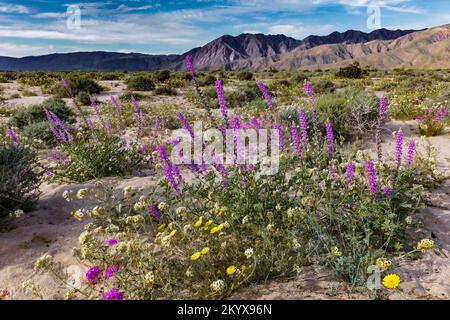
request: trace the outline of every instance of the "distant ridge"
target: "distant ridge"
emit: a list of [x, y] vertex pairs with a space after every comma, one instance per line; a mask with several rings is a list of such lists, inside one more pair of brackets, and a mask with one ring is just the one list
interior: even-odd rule
[[[184, 59], [187, 54], [193, 55], [196, 68], [200, 70], [211, 70], [215, 69], [238, 70], [246, 69], [263, 70], [270, 67], [282, 69], [294, 69], [326, 66], [332, 68], [356, 60], [364, 64], [384, 68], [390, 68], [399, 66], [427, 68], [449, 63], [442, 60], [440, 55], [447, 56], [450, 30], [449, 25], [420, 30], [393, 30], [381, 29], [368, 33], [352, 30], [344, 32], [334, 32], [326, 36], [309, 36], [300, 41], [284, 35], [242, 34], [237, 36], [225, 35], [206, 44], [181, 55], [150, 55], [138, 53], [94, 52], [80, 52], [26, 57], [22, 58], [0, 57], [0, 69], [3, 70], [82, 71], [94, 70], [119, 71], [123, 70], [136, 71], [168, 69], [173, 70], [184, 70]], [[438, 62], [423, 57], [428, 51]], [[409, 52], [414, 51], [416, 55], [405, 53], [405, 49]], [[436, 49], [429, 46], [439, 43]]]

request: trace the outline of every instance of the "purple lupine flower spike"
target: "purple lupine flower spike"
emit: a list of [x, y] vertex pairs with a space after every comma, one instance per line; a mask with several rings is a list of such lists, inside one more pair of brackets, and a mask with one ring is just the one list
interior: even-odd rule
[[355, 167], [353, 163], [354, 162], [349, 162], [346, 167], [346, 182], [347, 186], [351, 186], [353, 182]]
[[315, 98], [314, 97], [313, 89], [310, 83], [306, 80], [304, 82], [304, 90], [306, 94], [310, 100], [314, 105], [317, 105], [317, 102]]
[[252, 118], [251, 117], [250, 122], [257, 131], [259, 131], [261, 128], [261, 126], [256, 118]]
[[107, 119], [105, 124], [107, 136], [110, 137], [111, 137], [111, 124], [109, 119]]
[[132, 105], [134, 109], [134, 111], [136, 114], [140, 114], [140, 110], [137, 102], [135, 98], [134, 97], [133, 95], [131, 98]]
[[386, 187], [383, 189], [383, 193], [386, 198], [392, 198], [393, 196], [393, 192], [392, 188], [388, 187]]
[[384, 122], [386, 114], [387, 108], [387, 98], [384, 96], [380, 98], [379, 118], [380, 122]]
[[333, 130], [331, 122], [327, 122], [325, 125], [326, 132], [326, 136], [328, 148], [328, 155], [330, 159], [334, 157], [333, 156], [335, 151], [334, 139]]
[[11, 128], [8, 127], [6, 130], [6, 133], [9, 137], [11, 141], [14, 145], [18, 145], [18, 140], [16, 132]]
[[222, 83], [220, 80], [216, 80], [215, 84], [218, 101], [220, 107], [220, 111], [225, 121], [225, 123], [228, 123], [228, 114], [225, 96], [223, 88]]
[[306, 114], [306, 112], [303, 108], [302, 110], [300, 110], [298, 114], [299, 118], [300, 127], [301, 131], [301, 140], [304, 145], [307, 145], [308, 141], [308, 122]]
[[414, 161], [415, 151], [415, 141], [412, 139], [410, 139], [408, 143], [407, 160], [407, 165], [411, 167]]
[[270, 111], [274, 110], [273, 109], [273, 104], [272, 99], [268, 91], [262, 81], [258, 81], [257, 84], [258, 87], [262, 93], [266, 103]]
[[300, 139], [298, 129], [297, 127], [292, 127], [291, 130], [292, 137], [294, 150], [296, 154], [300, 159], [302, 155], [301, 154]]
[[193, 79], [194, 78], [196, 77], [196, 76], [194, 67], [193, 62], [192, 56], [190, 55], [186, 55], [185, 61], [187, 70]]
[[159, 211], [156, 205], [151, 205], [148, 207], [148, 211], [151, 216], [156, 220], [158, 221], [162, 221], [164, 219], [162, 215]]
[[62, 81], [60, 82], [63, 86], [68, 92], [70, 96], [73, 96], [72, 91], [68, 82], [66, 79], [62, 79], [64, 80], [60, 80]]
[[400, 168], [403, 152], [403, 146], [404, 136], [402, 131], [400, 130], [399, 130], [396, 135], [395, 138], [395, 145], [394, 158], [398, 168], [399, 166]]
[[184, 116], [184, 115], [179, 112], [177, 112], [177, 116], [180, 121], [182, 124], [184, 128], [189, 134], [193, 139], [194, 137], [194, 132], [192, 128], [189, 123]]
[[276, 131], [277, 136], [279, 145], [282, 151], [284, 148], [284, 141], [283, 141], [281, 125], [279, 123], [275, 123], [274, 126], [274, 128]]
[[376, 196], [378, 191], [378, 184], [376, 171], [374, 163], [371, 161], [367, 161], [366, 164], [366, 169], [367, 173], [368, 181], [370, 192], [373, 196]]

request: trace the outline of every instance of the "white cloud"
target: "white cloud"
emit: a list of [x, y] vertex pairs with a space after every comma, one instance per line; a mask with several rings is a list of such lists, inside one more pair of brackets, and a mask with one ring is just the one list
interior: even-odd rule
[[27, 6], [11, 4], [0, 3], [0, 13], [15, 13], [26, 14], [30, 12], [30, 11]]
[[48, 46], [35, 46], [23, 44], [5, 43], [0, 43], [0, 49], [1, 55], [5, 56], [14, 57], [20, 57], [34, 55], [39, 55], [46, 54], [50, 53], [54, 51], [54, 47], [50, 45]]

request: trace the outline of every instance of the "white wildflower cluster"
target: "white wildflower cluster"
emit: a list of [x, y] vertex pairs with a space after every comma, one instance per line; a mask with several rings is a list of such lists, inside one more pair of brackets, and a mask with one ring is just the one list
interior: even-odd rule
[[247, 259], [249, 259], [253, 257], [254, 253], [254, 252], [253, 248], [249, 248], [247, 249], [246, 249], [244, 253]]
[[212, 281], [210, 288], [211, 286], [212, 291], [216, 292], [220, 292], [224, 290], [225, 288], [225, 282], [222, 280], [217, 280], [213, 282]]

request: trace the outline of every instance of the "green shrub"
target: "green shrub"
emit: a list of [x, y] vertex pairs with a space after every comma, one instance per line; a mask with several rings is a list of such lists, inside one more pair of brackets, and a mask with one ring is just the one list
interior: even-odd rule
[[126, 103], [126, 102], [130, 103], [131, 102], [131, 98], [134, 97], [136, 101], [139, 101], [145, 99], [145, 96], [141, 94], [128, 91], [125, 91], [119, 98], [120, 102]]
[[241, 71], [243, 72], [239, 72], [236, 77], [237, 77], [238, 80], [245, 81], [249, 81], [253, 79], [253, 73], [249, 71]]
[[179, 93], [174, 88], [167, 86], [162, 86], [164, 87], [159, 87], [154, 90], [153, 93], [155, 95], [173, 96], [175, 96]]
[[133, 75], [126, 80], [127, 89], [131, 91], [150, 91], [154, 89], [154, 84], [152, 80], [149, 76], [141, 75]]
[[154, 77], [156, 81], [160, 83], [164, 83], [165, 82], [171, 78], [171, 72], [168, 70], [163, 70], [156, 72], [156, 73]]
[[216, 79], [213, 75], [209, 74], [205, 76], [200, 78], [199, 81], [200, 86], [210, 86], [215, 84]]
[[88, 106], [91, 104], [91, 100], [90, 97], [91, 97], [88, 93], [84, 92], [80, 92], [75, 96], [75, 100], [77, 104], [84, 106]]
[[354, 62], [354, 63], [347, 66], [348, 67], [340, 68], [339, 70], [336, 74], [337, 77], [343, 78], [358, 79], [362, 78], [365, 74], [365, 71], [361, 68], [359, 63], [358, 62]]
[[322, 95], [317, 99], [318, 103], [317, 108], [319, 119], [322, 123], [330, 120], [333, 124], [333, 128], [337, 137], [341, 136], [345, 138], [350, 137], [361, 137], [370, 130], [374, 129], [377, 122], [378, 98], [362, 90], [347, 89], [341, 92]]
[[99, 131], [95, 133], [89, 131], [81, 135], [77, 135], [73, 142], [60, 145], [59, 150], [67, 160], [63, 161], [57, 161], [52, 169], [53, 176], [53, 180], [58, 182], [79, 183], [99, 178], [117, 175], [122, 176], [127, 174], [138, 168], [142, 160], [137, 144], [132, 144], [128, 146], [124, 147], [120, 135], [115, 135], [109, 136], [103, 131]]
[[40, 105], [31, 106], [25, 109], [20, 111], [13, 116], [9, 121], [9, 125], [21, 129], [25, 128], [24, 127], [33, 123], [42, 122], [46, 120], [44, 109], [46, 109], [54, 113], [64, 122], [72, 122], [72, 113], [70, 109], [62, 99], [56, 98], [50, 98], [45, 101]]
[[319, 94], [333, 93], [336, 89], [336, 85], [331, 81], [329, 80], [314, 80], [311, 82], [315, 92]]
[[21, 145], [14, 145], [10, 143], [0, 142], [0, 218], [17, 209], [26, 210], [30, 210], [39, 197], [39, 187], [41, 180], [41, 174], [37, 168], [35, 152], [28, 148]]
[[[90, 95], [99, 94], [103, 89], [97, 82], [90, 78], [86, 76], [82, 75], [74, 75], [67, 77], [67, 81], [70, 87], [72, 94], [75, 96], [81, 92], [85, 92]], [[62, 98], [66, 98], [70, 96], [67, 90], [61, 83], [57, 83], [51, 90], [50, 92], [56, 96]]]
[[24, 136], [33, 144], [39, 144], [43, 143], [46, 145], [53, 145], [57, 142], [55, 138], [51, 132], [49, 122], [47, 121], [43, 121], [39, 122], [34, 122], [27, 125], [22, 128], [21, 133]]

